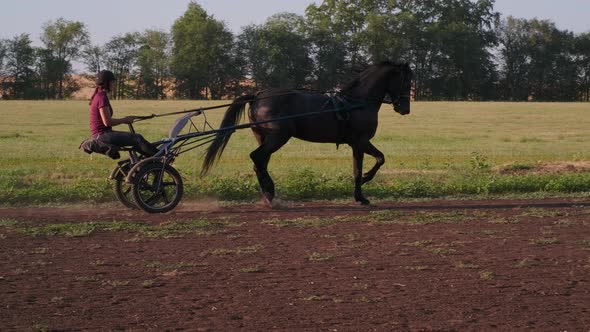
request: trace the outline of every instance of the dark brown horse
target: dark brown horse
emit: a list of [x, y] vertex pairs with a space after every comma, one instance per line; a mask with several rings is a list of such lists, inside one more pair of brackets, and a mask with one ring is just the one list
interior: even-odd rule
[[[249, 118], [251, 122], [264, 122], [251, 127], [260, 146], [250, 154], [264, 199], [270, 204], [275, 196], [274, 184], [268, 172], [267, 168], [271, 155], [285, 144], [292, 137], [312, 142], [344, 144], [350, 145], [353, 151], [354, 199], [364, 205], [370, 202], [363, 196], [361, 185], [371, 180], [384, 162], [384, 155], [369, 141], [374, 137], [378, 124], [378, 113], [385, 96], [389, 95], [396, 112], [405, 115], [410, 113], [410, 95], [412, 72], [408, 64], [400, 64], [384, 62], [369, 67], [351, 81], [334, 97], [304, 90], [267, 89], [254, 95], [243, 96], [236, 99], [227, 111], [220, 128], [235, 126], [242, 116], [246, 102], [250, 104]], [[220, 131], [207, 150], [204, 161], [202, 174], [206, 173], [221, 155], [233, 132]], [[362, 175], [362, 168], [364, 153], [376, 158], [376, 163], [366, 174]], [[340, 112], [329, 112], [336, 108]]]

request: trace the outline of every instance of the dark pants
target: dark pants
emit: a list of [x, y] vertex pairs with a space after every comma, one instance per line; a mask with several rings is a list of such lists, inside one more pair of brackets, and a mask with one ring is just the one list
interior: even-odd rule
[[135, 150], [147, 156], [152, 156], [158, 152], [158, 149], [151, 143], [144, 139], [142, 135], [128, 132], [111, 131], [100, 134], [97, 139], [105, 143], [121, 147], [130, 146]]

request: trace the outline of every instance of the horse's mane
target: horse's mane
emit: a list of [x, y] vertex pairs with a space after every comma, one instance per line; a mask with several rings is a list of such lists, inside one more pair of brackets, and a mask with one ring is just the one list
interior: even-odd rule
[[382, 61], [378, 63], [371, 65], [367, 66], [364, 70], [362, 70], [355, 75], [352, 79], [341, 88], [341, 92], [342, 91], [346, 92], [351, 90], [358, 85], [363, 78], [369, 75], [371, 75], [376, 71], [384, 67], [397, 66], [402, 66], [403, 64], [386, 60], [388, 61]]

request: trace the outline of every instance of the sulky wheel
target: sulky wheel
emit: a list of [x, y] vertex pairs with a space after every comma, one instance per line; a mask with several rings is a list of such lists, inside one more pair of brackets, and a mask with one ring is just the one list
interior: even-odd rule
[[113, 177], [115, 181], [115, 185], [114, 189], [116, 197], [122, 204], [128, 208], [133, 209], [138, 209], [137, 205], [134, 203], [133, 192], [133, 186], [125, 182], [125, 179], [130, 169], [130, 163], [128, 162], [118, 166], [113, 172]]
[[143, 210], [149, 213], [165, 213], [175, 208], [181, 200], [183, 192], [183, 185], [181, 176], [171, 165], [159, 163], [150, 163], [140, 167], [138, 171], [134, 175], [133, 195], [136, 205]]

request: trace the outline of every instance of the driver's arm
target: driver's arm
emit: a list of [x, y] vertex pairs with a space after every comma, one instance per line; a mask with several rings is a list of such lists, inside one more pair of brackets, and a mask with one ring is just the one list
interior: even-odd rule
[[115, 126], [121, 124], [129, 124], [133, 122], [137, 117], [135, 116], [128, 116], [121, 118], [113, 118], [111, 117], [111, 113], [112, 113], [108, 105], [99, 109], [101, 117], [103, 123], [106, 127], [110, 127]]

